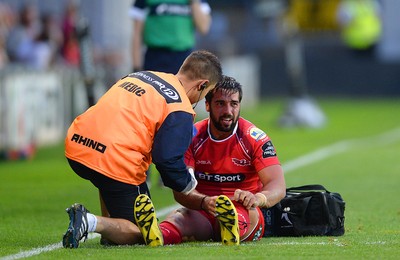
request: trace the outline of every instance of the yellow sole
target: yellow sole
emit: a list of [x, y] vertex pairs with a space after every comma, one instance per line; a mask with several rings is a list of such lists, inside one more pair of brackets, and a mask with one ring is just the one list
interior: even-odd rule
[[139, 228], [142, 234], [146, 244], [153, 247], [158, 246], [163, 246], [163, 237], [160, 228], [159, 228], [154, 206], [149, 197], [145, 194], [141, 194], [135, 199], [134, 212], [134, 217]]
[[216, 201], [216, 206], [217, 218], [220, 224], [222, 244], [227, 245], [239, 245], [240, 243], [239, 229], [237, 212], [235, 207], [231, 201], [228, 197], [224, 195], [220, 195]]

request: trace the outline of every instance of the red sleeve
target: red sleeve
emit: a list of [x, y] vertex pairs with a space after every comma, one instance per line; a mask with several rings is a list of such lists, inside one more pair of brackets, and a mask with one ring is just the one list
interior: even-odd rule
[[193, 147], [192, 144], [191, 144], [185, 154], [184, 158], [185, 164], [189, 167], [190, 167], [194, 168], [195, 166], [195, 161], [193, 155], [193, 149], [192, 151]]
[[201, 121], [195, 124], [194, 123], [193, 130], [194, 136], [190, 145], [184, 156], [185, 164], [188, 166], [195, 168], [195, 161], [194, 157], [195, 151], [201, 143], [202, 141], [208, 137], [208, 130], [207, 132], [208, 121], [209, 120], [205, 119]]
[[261, 170], [266, 167], [273, 165], [280, 164], [279, 160], [277, 156], [276, 150], [272, 142], [272, 141], [266, 133], [249, 122], [245, 120], [241, 120], [244, 125], [242, 135], [244, 136], [243, 141], [247, 147], [251, 148], [250, 155], [252, 159], [252, 163], [254, 166], [257, 172]]
[[257, 172], [258, 172], [264, 168], [272, 165], [276, 165], [280, 164], [279, 160], [277, 156], [276, 150], [269, 137], [267, 136], [266, 138], [257, 142], [257, 146], [255, 147], [253, 159], [253, 165], [254, 165]]

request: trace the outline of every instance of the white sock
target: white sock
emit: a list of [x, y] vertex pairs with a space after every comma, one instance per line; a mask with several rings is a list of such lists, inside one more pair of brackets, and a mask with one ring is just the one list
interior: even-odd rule
[[87, 213], [88, 227], [88, 232], [94, 232], [96, 228], [97, 224], [97, 220], [96, 216], [90, 213]]

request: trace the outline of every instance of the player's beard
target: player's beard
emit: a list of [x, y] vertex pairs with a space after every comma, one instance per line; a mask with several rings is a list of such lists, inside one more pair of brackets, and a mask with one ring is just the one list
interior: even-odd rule
[[[213, 117], [212, 109], [210, 109], [210, 118], [212, 122], [212, 123], [217, 130], [223, 132], [232, 132], [237, 123], [238, 119], [240, 114], [239, 114], [235, 117], [236, 116], [227, 115], [223, 115], [217, 118], [214, 115]], [[230, 123], [225, 123], [224, 120], [225, 119], [231, 120]]]

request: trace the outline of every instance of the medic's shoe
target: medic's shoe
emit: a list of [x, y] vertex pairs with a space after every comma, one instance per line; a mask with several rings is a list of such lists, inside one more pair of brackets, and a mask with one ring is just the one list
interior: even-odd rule
[[140, 194], [135, 200], [134, 211], [134, 217], [139, 228], [142, 234], [145, 241], [146, 245], [153, 246], [163, 246], [163, 238], [162, 233], [158, 225], [158, 221], [157, 220], [154, 206], [151, 200], [148, 196], [144, 194]]
[[80, 242], [83, 238], [83, 243], [87, 239], [88, 233], [88, 228], [87, 213], [90, 213], [82, 204], [75, 203], [70, 207], [66, 209], [67, 214], [68, 213], [70, 221], [69, 226], [63, 238], [63, 247], [68, 248], [78, 248]]
[[221, 240], [224, 245], [239, 245], [240, 241], [239, 230], [238, 219], [238, 215], [235, 207], [231, 201], [228, 197], [224, 195], [220, 195], [216, 201], [216, 206], [217, 218], [220, 224], [221, 234]]

